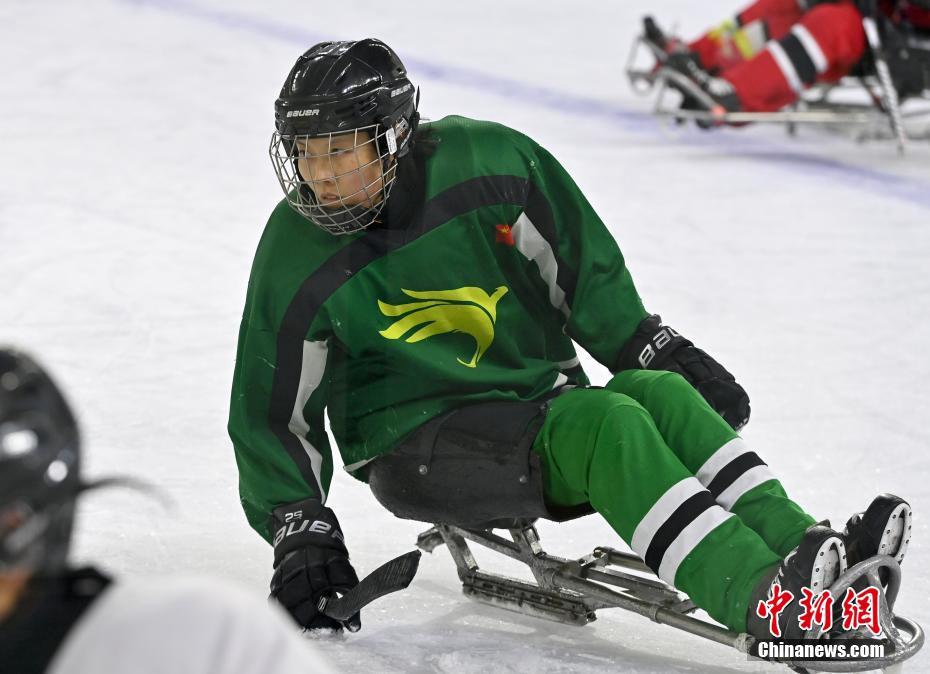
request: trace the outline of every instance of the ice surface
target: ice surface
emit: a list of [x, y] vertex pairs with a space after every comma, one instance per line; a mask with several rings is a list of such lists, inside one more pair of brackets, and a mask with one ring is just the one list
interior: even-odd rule
[[[889, 145], [861, 145], [810, 130], [791, 140], [780, 130], [759, 128], [710, 134], [664, 131], [647, 113], [650, 103], [631, 94], [620, 71], [641, 15], [655, 8], [635, 3], [490, 1], [414, 3], [211, 0], [8, 0], [0, 4], [0, 63], [4, 63], [0, 104], [0, 339], [38, 353], [67, 388], [84, 421], [89, 475], [128, 472], [156, 482], [177, 504], [172, 514], [140, 495], [112, 492], [87, 498], [77, 552], [128, 577], [189, 571], [223, 577], [263, 593], [270, 575], [270, 549], [248, 529], [237, 503], [236, 467], [224, 427], [239, 321], [251, 259], [264, 222], [281, 195], [266, 155], [276, 91], [297, 55], [318, 39], [380, 36], [399, 50], [422, 89], [421, 111], [434, 119], [452, 113], [501, 121], [528, 133], [561, 158], [618, 238], [646, 304], [734, 371], [752, 396], [753, 418], [744, 436], [782, 478], [789, 492], [814, 514], [839, 524], [881, 490], [907, 495], [916, 509], [915, 537], [906, 566], [900, 609], [930, 626], [930, 572], [926, 571], [930, 482], [930, 147], [917, 148], [903, 161]], [[627, 614], [606, 612], [586, 628], [565, 627], [480, 607], [462, 598], [451, 560], [442, 548], [425, 557], [412, 587], [365, 610], [362, 633], [317, 641], [333, 662], [349, 671], [408, 672], [784, 671]], [[357, 568], [362, 574], [411, 547], [421, 526], [385, 514], [363, 486], [339, 474], [329, 502], [340, 515]], [[553, 552], [574, 557], [599, 544], [622, 545], [609, 528], [594, 517], [567, 525], [541, 524], [542, 541]], [[730, 2], [662, 2], [658, 18], [690, 34], [736, 11]], [[930, 655], [922, 654], [910, 671], [930, 670]], [[597, 382], [607, 374], [586, 360]]]

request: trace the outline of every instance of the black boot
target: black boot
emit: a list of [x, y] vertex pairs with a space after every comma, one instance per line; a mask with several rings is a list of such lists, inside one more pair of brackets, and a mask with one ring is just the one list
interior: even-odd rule
[[[799, 639], [804, 637], [804, 632], [800, 627], [798, 619], [803, 610], [800, 603], [803, 588], [808, 588], [816, 594], [830, 587], [847, 568], [845, 545], [841, 534], [821, 523], [808, 528], [800, 544], [763, 578], [752, 594], [747, 614], [747, 633], [761, 639]], [[777, 621], [780, 635], [776, 637], [770, 630], [771, 619], [764, 613], [759, 616], [760, 605], [772, 597], [774, 584], [779, 584], [781, 592], [789, 591], [793, 598], [780, 614]]]
[[881, 494], [874, 499], [865, 512], [855, 514], [848, 520], [844, 534], [847, 539], [848, 562], [850, 566], [879, 554], [892, 556], [899, 564], [903, 561], [910, 541], [912, 513], [911, 507], [903, 498], [890, 494]]
[[[876, 497], [865, 512], [855, 514], [847, 522], [844, 534], [847, 539], [848, 564], [851, 566], [877, 555], [889, 555], [901, 564], [906, 554], [910, 542], [912, 526], [912, 511], [909, 503], [897, 496], [885, 493]], [[879, 570], [879, 578], [883, 587], [887, 586], [888, 578], [888, 570], [883, 568]], [[865, 583], [857, 583], [853, 589], [861, 590]]]

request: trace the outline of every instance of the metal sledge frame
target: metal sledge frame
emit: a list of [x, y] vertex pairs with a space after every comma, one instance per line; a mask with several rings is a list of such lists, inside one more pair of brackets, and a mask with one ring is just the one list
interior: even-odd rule
[[[532, 522], [509, 530], [510, 540], [489, 529], [475, 529], [438, 523], [418, 537], [417, 547], [429, 553], [444, 543], [453, 557], [465, 595], [479, 602], [536, 617], [581, 626], [595, 620], [597, 609], [621, 608], [700, 637], [726, 645], [748, 654], [756, 638], [745, 633], [739, 633], [690, 615], [698, 608], [683, 594], [657, 579], [641, 559], [633, 554], [602, 546], [580, 559], [568, 559], [548, 554], [542, 548], [538, 534]], [[880, 623], [886, 638], [892, 642], [895, 651], [880, 661], [809, 662], [779, 661], [798, 672], [817, 671], [848, 672], [898, 666], [916, 653], [923, 646], [924, 632], [917, 623], [892, 613], [901, 580], [900, 567], [890, 556], [877, 556], [848, 569], [830, 589], [835, 601], [841, 601], [848, 587], [864, 576], [876, 587], [882, 587], [878, 573], [885, 568], [887, 575], [885, 589], [880, 594]], [[467, 542], [472, 542], [525, 564], [536, 582], [529, 582], [481, 570]], [[808, 631], [807, 638], [817, 638], [817, 633]]]
[[[930, 106], [905, 111], [893, 84], [875, 19], [867, 15], [862, 21], [875, 66], [875, 74], [867, 77], [847, 77], [835, 84], [817, 84], [806, 91], [794, 106], [775, 112], [735, 112], [715, 113], [710, 111], [715, 105], [709, 97], [685, 76], [660, 66], [666, 55], [641, 35], [634, 41], [624, 70], [633, 90], [642, 95], [648, 95], [658, 88], [653, 113], [658, 117], [678, 121], [702, 121], [714, 125], [758, 123], [784, 124], [792, 136], [799, 125], [814, 125], [862, 127], [857, 137], [858, 141], [894, 139], [900, 154], [905, 153], [908, 141], [930, 140]], [[669, 80], [673, 80], [706, 106], [709, 110], [683, 110], [664, 106]], [[832, 92], [864, 89], [870, 100], [866, 103], [847, 103], [828, 100]], [[644, 47], [659, 65], [647, 70], [636, 66], [638, 55]], [[909, 131], [906, 122], [928, 122], [923, 130]], [[916, 100], [930, 102], [930, 91]]]

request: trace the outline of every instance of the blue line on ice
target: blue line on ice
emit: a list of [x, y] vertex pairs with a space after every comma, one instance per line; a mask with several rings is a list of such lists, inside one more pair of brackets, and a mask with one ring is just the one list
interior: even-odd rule
[[[875, 169], [847, 164], [835, 159], [800, 153], [758, 139], [727, 134], [687, 134], [675, 139], [680, 144], [719, 147], [745, 158], [756, 158], [768, 164], [778, 164], [795, 174], [804, 174], [828, 178], [855, 190], [865, 190], [930, 209], [930, 183]], [[440, 83], [460, 86], [543, 107], [556, 112], [620, 123], [629, 130], [639, 133], [660, 134], [659, 124], [649, 113], [628, 109], [618, 104], [577, 95], [555, 89], [527, 84], [522, 81], [488, 74], [480, 71], [406, 57], [404, 61], [417, 75]], [[127, 4], [146, 5], [225, 27], [292, 43], [304, 48], [321, 41], [332, 38], [298, 27], [266, 20], [253, 16], [199, 5], [183, 0], [121, 0]]]

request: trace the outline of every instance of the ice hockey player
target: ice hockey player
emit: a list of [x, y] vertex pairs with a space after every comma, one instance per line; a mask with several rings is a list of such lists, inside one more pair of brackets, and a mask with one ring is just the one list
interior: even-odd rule
[[[551, 154], [525, 135], [495, 123], [452, 116], [428, 123], [419, 121], [417, 93], [396, 53], [379, 40], [317, 43], [296, 61], [275, 104], [276, 127], [269, 150], [285, 197], [269, 217], [254, 260], [239, 338], [229, 425], [240, 473], [240, 497], [250, 524], [275, 548], [271, 592], [306, 628], [360, 628], [359, 616], [341, 625], [316, 611], [318, 602], [357, 583], [337, 515], [325, 504], [335, 464], [323, 418], [325, 408], [347, 472], [368, 483], [377, 499], [397, 516], [429, 522], [482, 523], [518, 518], [565, 519], [596, 510], [662, 579], [674, 584], [718, 621], [741, 632], [778, 571], [782, 587], [824, 587], [851, 562], [883, 549], [903, 556], [906, 537], [896, 527], [893, 541], [878, 541], [887, 520], [910, 509], [900, 498], [881, 498], [849, 538], [821, 524], [790, 499], [765, 463], [736, 433], [751, 413], [746, 392], [716, 360], [645, 310], [615, 240], [570, 177]], [[591, 387], [572, 344], [577, 342], [615, 374], [605, 387]]]
[[286, 616], [270, 609], [262, 597], [253, 597], [209, 579], [116, 582], [96, 568], [72, 568], [67, 562], [77, 495], [95, 485], [82, 482], [80, 475], [81, 450], [77, 423], [61, 392], [35, 361], [21, 352], [0, 348], [0, 672], [7, 674], [163, 674], [292, 674], [299, 671], [332, 672], [323, 659], [301, 638]]
[[[664, 64], [688, 78], [715, 102], [712, 112], [773, 112], [795, 102], [805, 89], [816, 83], [835, 82], [861, 68], [869, 46], [863, 26], [863, 11], [880, 15], [886, 42], [893, 43], [895, 48], [885, 50], [900, 97], [918, 94], [930, 87], [930, 50], [926, 43], [930, 36], [930, 0], [882, 0], [879, 4], [849, 0], [757, 0], [734, 17], [689, 43], [664, 34], [653, 19], [646, 17], [644, 37], [669, 53]], [[683, 108], [701, 109], [705, 107], [685, 89]], [[673, 79], [668, 83], [681, 89]], [[714, 124], [700, 124], [707, 129]]]

